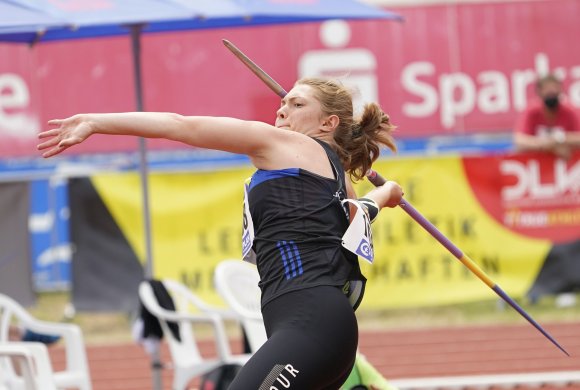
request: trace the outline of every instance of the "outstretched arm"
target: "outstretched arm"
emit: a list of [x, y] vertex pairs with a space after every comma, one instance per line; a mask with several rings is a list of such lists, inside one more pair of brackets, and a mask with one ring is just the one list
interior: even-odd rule
[[130, 135], [148, 138], [162, 138], [181, 142], [193, 146], [249, 155], [251, 157], [259, 157], [261, 152], [276, 138], [276, 134], [284, 132], [262, 122], [246, 121], [232, 118], [195, 116], [188, 117], [170, 113], [134, 112], [128, 113], [94, 114], [79, 114], [66, 119], [49, 121], [49, 125], [57, 127], [40, 133], [38, 138], [47, 139], [38, 145], [39, 150], [44, 151], [43, 157], [49, 157], [59, 154], [68, 148], [84, 141], [93, 134]]

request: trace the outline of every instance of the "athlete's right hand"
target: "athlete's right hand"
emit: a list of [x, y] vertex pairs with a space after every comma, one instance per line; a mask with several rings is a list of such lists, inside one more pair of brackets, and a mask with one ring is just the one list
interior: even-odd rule
[[59, 119], [51, 120], [47, 123], [51, 126], [58, 126], [56, 128], [38, 133], [38, 139], [50, 138], [47, 140], [37, 145], [37, 149], [41, 151], [46, 150], [42, 155], [46, 159], [62, 152], [72, 146], [81, 143], [92, 134], [91, 124], [87, 119], [86, 115], [76, 115], [65, 119]]

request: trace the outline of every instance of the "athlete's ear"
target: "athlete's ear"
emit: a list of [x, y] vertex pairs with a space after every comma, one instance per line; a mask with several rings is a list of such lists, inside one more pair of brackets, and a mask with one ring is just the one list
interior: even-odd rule
[[326, 118], [322, 122], [321, 126], [322, 131], [327, 132], [331, 132], [335, 130], [338, 126], [340, 121], [339, 117], [336, 115], [331, 115]]

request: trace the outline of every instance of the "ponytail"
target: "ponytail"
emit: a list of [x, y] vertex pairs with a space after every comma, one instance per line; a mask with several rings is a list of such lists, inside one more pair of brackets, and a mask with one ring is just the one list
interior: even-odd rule
[[353, 110], [352, 96], [349, 90], [339, 82], [334, 80], [311, 78], [305, 78], [297, 81], [296, 85], [308, 85], [315, 89], [317, 98], [321, 105], [323, 113], [337, 115], [340, 123], [333, 133], [334, 147], [346, 171], [355, 181], [363, 178], [379, 156], [381, 146], [385, 146], [395, 152], [396, 148], [394, 140], [391, 134], [395, 127], [390, 122], [389, 116], [382, 111], [377, 103], [366, 104], [360, 119], [354, 119]]
[[366, 174], [380, 155], [380, 150], [381, 146], [387, 147], [395, 153], [397, 149], [392, 134], [395, 127], [391, 124], [389, 116], [382, 111], [378, 104], [371, 103], [364, 106], [363, 112], [359, 120], [355, 120], [352, 125], [351, 131], [337, 131], [334, 135], [335, 140], [342, 150], [338, 155], [343, 155], [345, 169], [355, 181], [364, 178]]

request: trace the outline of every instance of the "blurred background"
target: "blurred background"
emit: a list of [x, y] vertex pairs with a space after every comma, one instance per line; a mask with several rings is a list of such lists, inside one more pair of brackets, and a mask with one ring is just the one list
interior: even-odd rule
[[[536, 317], [551, 322], [577, 322], [580, 318], [576, 296], [580, 283], [580, 152], [565, 160], [548, 153], [516, 153], [512, 139], [518, 118], [535, 97], [534, 84], [538, 76], [554, 72], [563, 82], [564, 100], [577, 111], [580, 107], [580, 2], [576, 0], [423, 0], [364, 0], [367, 4], [396, 13], [401, 19], [379, 20], [346, 20], [239, 27], [227, 27], [142, 35], [142, 108], [147, 111], [168, 111], [188, 115], [217, 115], [272, 122], [280, 99], [223, 47], [222, 38], [231, 40], [288, 91], [297, 79], [307, 76], [337, 76], [356, 91], [357, 106], [377, 100], [396, 126], [397, 155], [385, 152], [373, 168], [403, 186], [407, 199], [487, 273], [497, 283]], [[47, 128], [47, 120], [85, 112], [123, 112], [137, 109], [131, 42], [126, 35], [28, 44], [0, 43], [0, 292], [11, 296], [41, 316], [80, 322], [96, 343], [110, 338], [112, 329], [119, 329], [118, 339], [129, 339], [129, 325], [138, 308], [137, 285], [147, 276], [178, 279], [210, 303], [221, 304], [212, 282], [213, 269], [221, 260], [240, 257], [242, 183], [253, 171], [247, 157], [191, 148], [167, 141], [147, 141], [148, 201], [143, 199], [143, 162], [138, 139], [96, 137], [59, 157], [44, 161], [36, 150], [38, 131]], [[362, 266], [369, 283], [359, 315], [371, 329], [424, 328], [471, 324], [521, 323], [521, 319], [506, 308], [496, 296], [403, 211], [384, 211], [374, 225], [375, 264]], [[365, 192], [372, 184], [362, 181], [356, 191]], [[84, 2], [65, 1], [71, 8]]]

